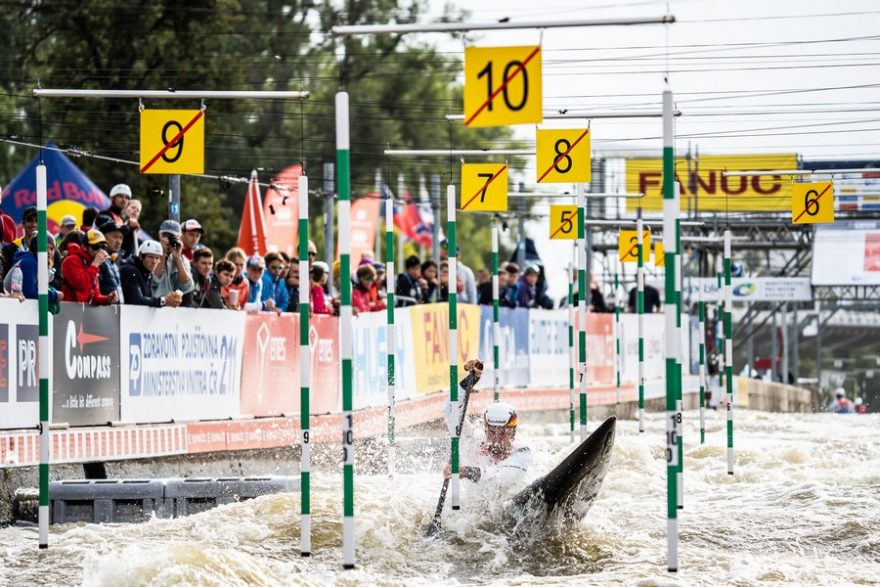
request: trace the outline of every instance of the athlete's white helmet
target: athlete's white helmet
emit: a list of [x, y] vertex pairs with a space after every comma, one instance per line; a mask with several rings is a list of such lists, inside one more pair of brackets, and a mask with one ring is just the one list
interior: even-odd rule
[[509, 404], [501, 402], [495, 402], [490, 405], [484, 414], [484, 423], [488, 426], [495, 427], [516, 428], [517, 424], [517, 413], [514, 407]]
[[162, 256], [163, 252], [162, 247], [157, 241], [149, 240], [142, 243], [141, 244], [138, 251], [139, 256], [142, 256], [150, 254], [160, 256]]

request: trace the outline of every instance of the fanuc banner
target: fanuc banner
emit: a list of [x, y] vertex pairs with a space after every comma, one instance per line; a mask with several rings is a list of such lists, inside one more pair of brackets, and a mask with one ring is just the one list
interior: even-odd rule
[[[772, 154], [768, 155], [742, 155], [712, 156], [702, 155], [690, 162], [690, 173], [687, 159], [681, 156], [675, 160], [676, 180], [681, 186], [681, 211], [695, 210], [720, 212], [735, 211], [785, 212], [791, 210], [791, 177], [779, 175], [740, 177], [723, 177], [723, 171], [797, 170], [797, 156], [793, 154]], [[643, 211], [652, 212], [662, 211], [662, 159], [626, 159], [626, 191], [632, 193], [644, 193], [645, 197], [638, 200], [627, 200], [628, 211], [634, 211], [641, 205]]]

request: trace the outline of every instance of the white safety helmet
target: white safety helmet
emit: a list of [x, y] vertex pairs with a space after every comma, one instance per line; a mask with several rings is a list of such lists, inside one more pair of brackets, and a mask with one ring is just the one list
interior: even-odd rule
[[517, 413], [514, 407], [509, 404], [501, 402], [495, 402], [490, 405], [484, 414], [484, 423], [488, 426], [510, 428], [515, 429], [517, 425]]
[[151, 240], [142, 242], [140, 246], [138, 252], [139, 256], [142, 256], [150, 254], [159, 256], [163, 256], [163, 250], [161, 245], [157, 241]]

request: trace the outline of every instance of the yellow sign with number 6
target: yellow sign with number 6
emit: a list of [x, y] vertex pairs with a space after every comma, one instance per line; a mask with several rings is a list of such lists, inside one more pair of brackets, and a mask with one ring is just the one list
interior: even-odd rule
[[[638, 262], [638, 234], [636, 230], [619, 230], [619, 260], [624, 263]], [[643, 262], [649, 257], [651, 247], [651, 232], [648, 230], [643, 230]]]
[[541, 46], [515, 46], [490, 48], [482, 47], [466, 47], [465, 54], [464, 120], [467, 127], [489, 127], [521, 124], [540, 123], [543, 119]]
[[183, 174], [204, 172], [204, 149], [205, 121], [204, 110], [142, 110], [141, 115], [140, 144], [140, 173], [145, 174]]
[[504, 164], [463, 164], [461, 168], [461, 186], [460, 207], [462, 211], [506, 211], [508, 206], [508, 165]]
[[536, 170], [538, 183], [558, 183], [591, 182], [591, 150], [589, 129], [553, 129], [551, 130], [538, 130], [536, 134]]
[[832, 181], [825, 182], [803, 183], [792, 184], [792, 222], [796, 224], [815, 223], [834, 223], [834, 194]]
[[578, 209], [576, 205], [550, 205], [550, 220], [549, 227], [550, 239], [557, 240], [574, 240], [578, 239], [579, 227]]

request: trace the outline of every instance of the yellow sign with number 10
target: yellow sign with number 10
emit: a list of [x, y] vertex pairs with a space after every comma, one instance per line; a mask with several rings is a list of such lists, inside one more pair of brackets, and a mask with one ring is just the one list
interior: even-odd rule
[[465, 211], [506, 211], [508, 196], [508, 168], [507, 163], [501, 164], [463, 164], [461, 168], [461, 183], [460, 210]]
[[[636, 230], [619, 230], [619, 261], [626, 263], [638, 262], [638, 234]], [[648, 230], [643, 230], [643, 262], [649, 255], [651, 248], [651, 232]]]
[[467, 127], [489, 127], [522, 124], [539, 123], [543, 121], [542, 98], [542, 59], [540, 46], [493, 47], [466, 47], [465, 53], [464, 122]]
[[557, 240], [577, 240], [579, 229], [578, 207], [575, 205], [550, 205], [550, 220], [549, 227], [550, 239]]
[[591, 182], [591, 153], [589, 129], [549, 129], [547, 130], [538, 130], [536, 134], [536, 170], [538, 183], [558, 183]]
[[832, 181], [825, 182], [803, 183], [792, 184], [792, 222], [796, 224], [815, 223], [834, 223], [834, 194]]

